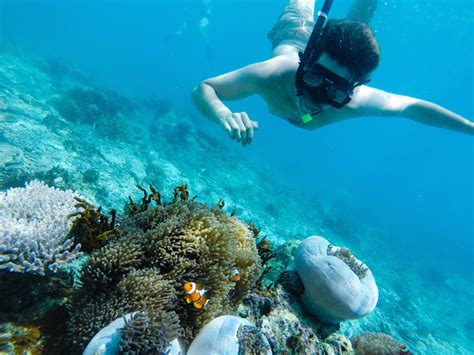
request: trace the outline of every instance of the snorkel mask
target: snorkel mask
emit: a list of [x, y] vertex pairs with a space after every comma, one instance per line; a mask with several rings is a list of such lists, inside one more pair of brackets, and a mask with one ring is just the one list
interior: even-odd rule
[[[300, 63], [296, 73], [296, 78], [295, 83], [297, 96], [308, 96], [316, 104], [328, 104], [339, 109], [346, 105], [352, 98], [353, 90], [358, 86], [369, 81], [352, 83], [335, 73], [326, 68], [317, 62], [323, 52], [323, 48], [321, 39], [324, 25], [333, 2], [333, 0], [325, 0], [322, 9], [318, 13], [316, 23], [304, 52], [299, 52]], [[311, 120], [311, 115], [308, 114], [303, 117], [303, 122], [305, 123]]]

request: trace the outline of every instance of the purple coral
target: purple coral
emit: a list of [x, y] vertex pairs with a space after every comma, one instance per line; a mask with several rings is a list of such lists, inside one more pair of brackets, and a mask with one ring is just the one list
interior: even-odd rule
[[33, 181], [25, 184], [25, 188], [11, 188], [5, 192], [0, 192], [0, 270], [5, 270], [13, 272], [26, 272], [43, 275], [48, 272], [56, 272], [62, 266], [80, 256], [80, 245], [74, 245], [73, 241], [67, 237], [72, 222], [68, 215], [77, 211], [74, 196], [80, 196], [70, 190], [64, 191], [51, 187], [39, 181]]

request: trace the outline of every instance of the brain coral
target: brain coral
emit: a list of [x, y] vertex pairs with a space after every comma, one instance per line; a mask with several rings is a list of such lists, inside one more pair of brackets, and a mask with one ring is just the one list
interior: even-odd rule
[[[96, 332], [114, 320], [132, 312], [142, 312], [149, 320], [150, 326], [156, 330], [155, 334], [166, 334], [166, 339], [157, 340], [146, 345], [139, 341], [140, 336], [139, 327], [128, 333], [126, 344], [121, 344], [123, 350], [138, 349], [148, 354], [157, 349], [145, 347], [159, 345], [160, 349], [179, 334], [189, 341], [205, 323], [220, 315], [227, 313], [237, 305], [258, 280], [261, 268], [254, 236], [244, 223], [234, 217], [226, 215], [222, 210], [191, 201], [182, 201], [164, 206], [156, 206], [146, 211], [133, 214], [126, 218], [121, 225], [122, 235], [114, 237], [107, 245], [93, 252], [83, 270], [81, 281], [83, 285], [72, 300], [70, 331], [77, 345], [83, 348]], [[200, 311], [191, 304], [187, 304], [183, 298], [182, 285], [188, 281], [200, 282], [209, 293], [209, 303]], [[234, 283], [229, 277], [234, 268], [238, 268], [242, 278]], [[159, 322], [165, 322], [167, 327], [176, 331], [161, 332]], [[131, 335], [136, 336], [137, 342], [132, 342]]]

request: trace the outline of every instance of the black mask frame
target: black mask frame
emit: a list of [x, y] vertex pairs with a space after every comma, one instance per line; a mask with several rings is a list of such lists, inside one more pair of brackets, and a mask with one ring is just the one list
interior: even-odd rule
[[[306, 93], [315, 104], [325, 103], [339, 109], [345, 106], [352, 98], [353, 90], [358, 86], [369, 82], [370, 80], [352, 83], [321, 65], [317, 62], [321, 56], [323, 51], [321, 40], [324, 25], [333, 2], [333, 0], [325, 0], [322, 9], [318, 13], [318, 17], [304, 52], [299, 52], [300, 62], [296, 74], [295, 86], [297, 96], [302, 96]], [[321, 81], [320, 85], [314, 86], [304, 80], [306, 73], [311, 73], [319, 77]], [[337, 93], [343, 94], [343, 100], [336, 100]]]
[[[325, 103], [339, 109], [343, 107], [351, 101], [353, 92], [355, 88], [370, 81], [370, 80], [352, 83], [318, 63], [315, 63], [305, 70], [301, 63], [296, 74], [296, 86], [298, 91], [296, 95], [300, 96], [306, 94], [316, 104]], [[309, 73], [319, 78], [320, 84], [315, 86], [308, 82], [305, 78]]]

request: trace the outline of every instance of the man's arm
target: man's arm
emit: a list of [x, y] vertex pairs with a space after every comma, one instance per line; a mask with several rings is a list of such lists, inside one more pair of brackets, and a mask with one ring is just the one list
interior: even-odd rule
[[244, 98], [253, 94], [258, 93], [261, 80], [265, 70], [265, 62], [250, 65], [240, 69], [212, 78], [203, 81], [192, 91], [192, 98], [194, 103], [203, 115], [223, 126], [231, 138], [245, 145], [250, 143], [253, 138], [253, 130], [258, 128], [258, 123], [250, 120], [246, 112], [234, 113], [223, 103], [223, 100], [236, 100]]
[[356, 89], [353, 100], [348, 107], [355, 109], [357, 116], [405, 117], [427, 125], [456, 131], [467, 134], [474, 135], [474, 123], [453, 112], [433, 103], [411, 97], [394, 94], [366, 86], [361, 86]]

